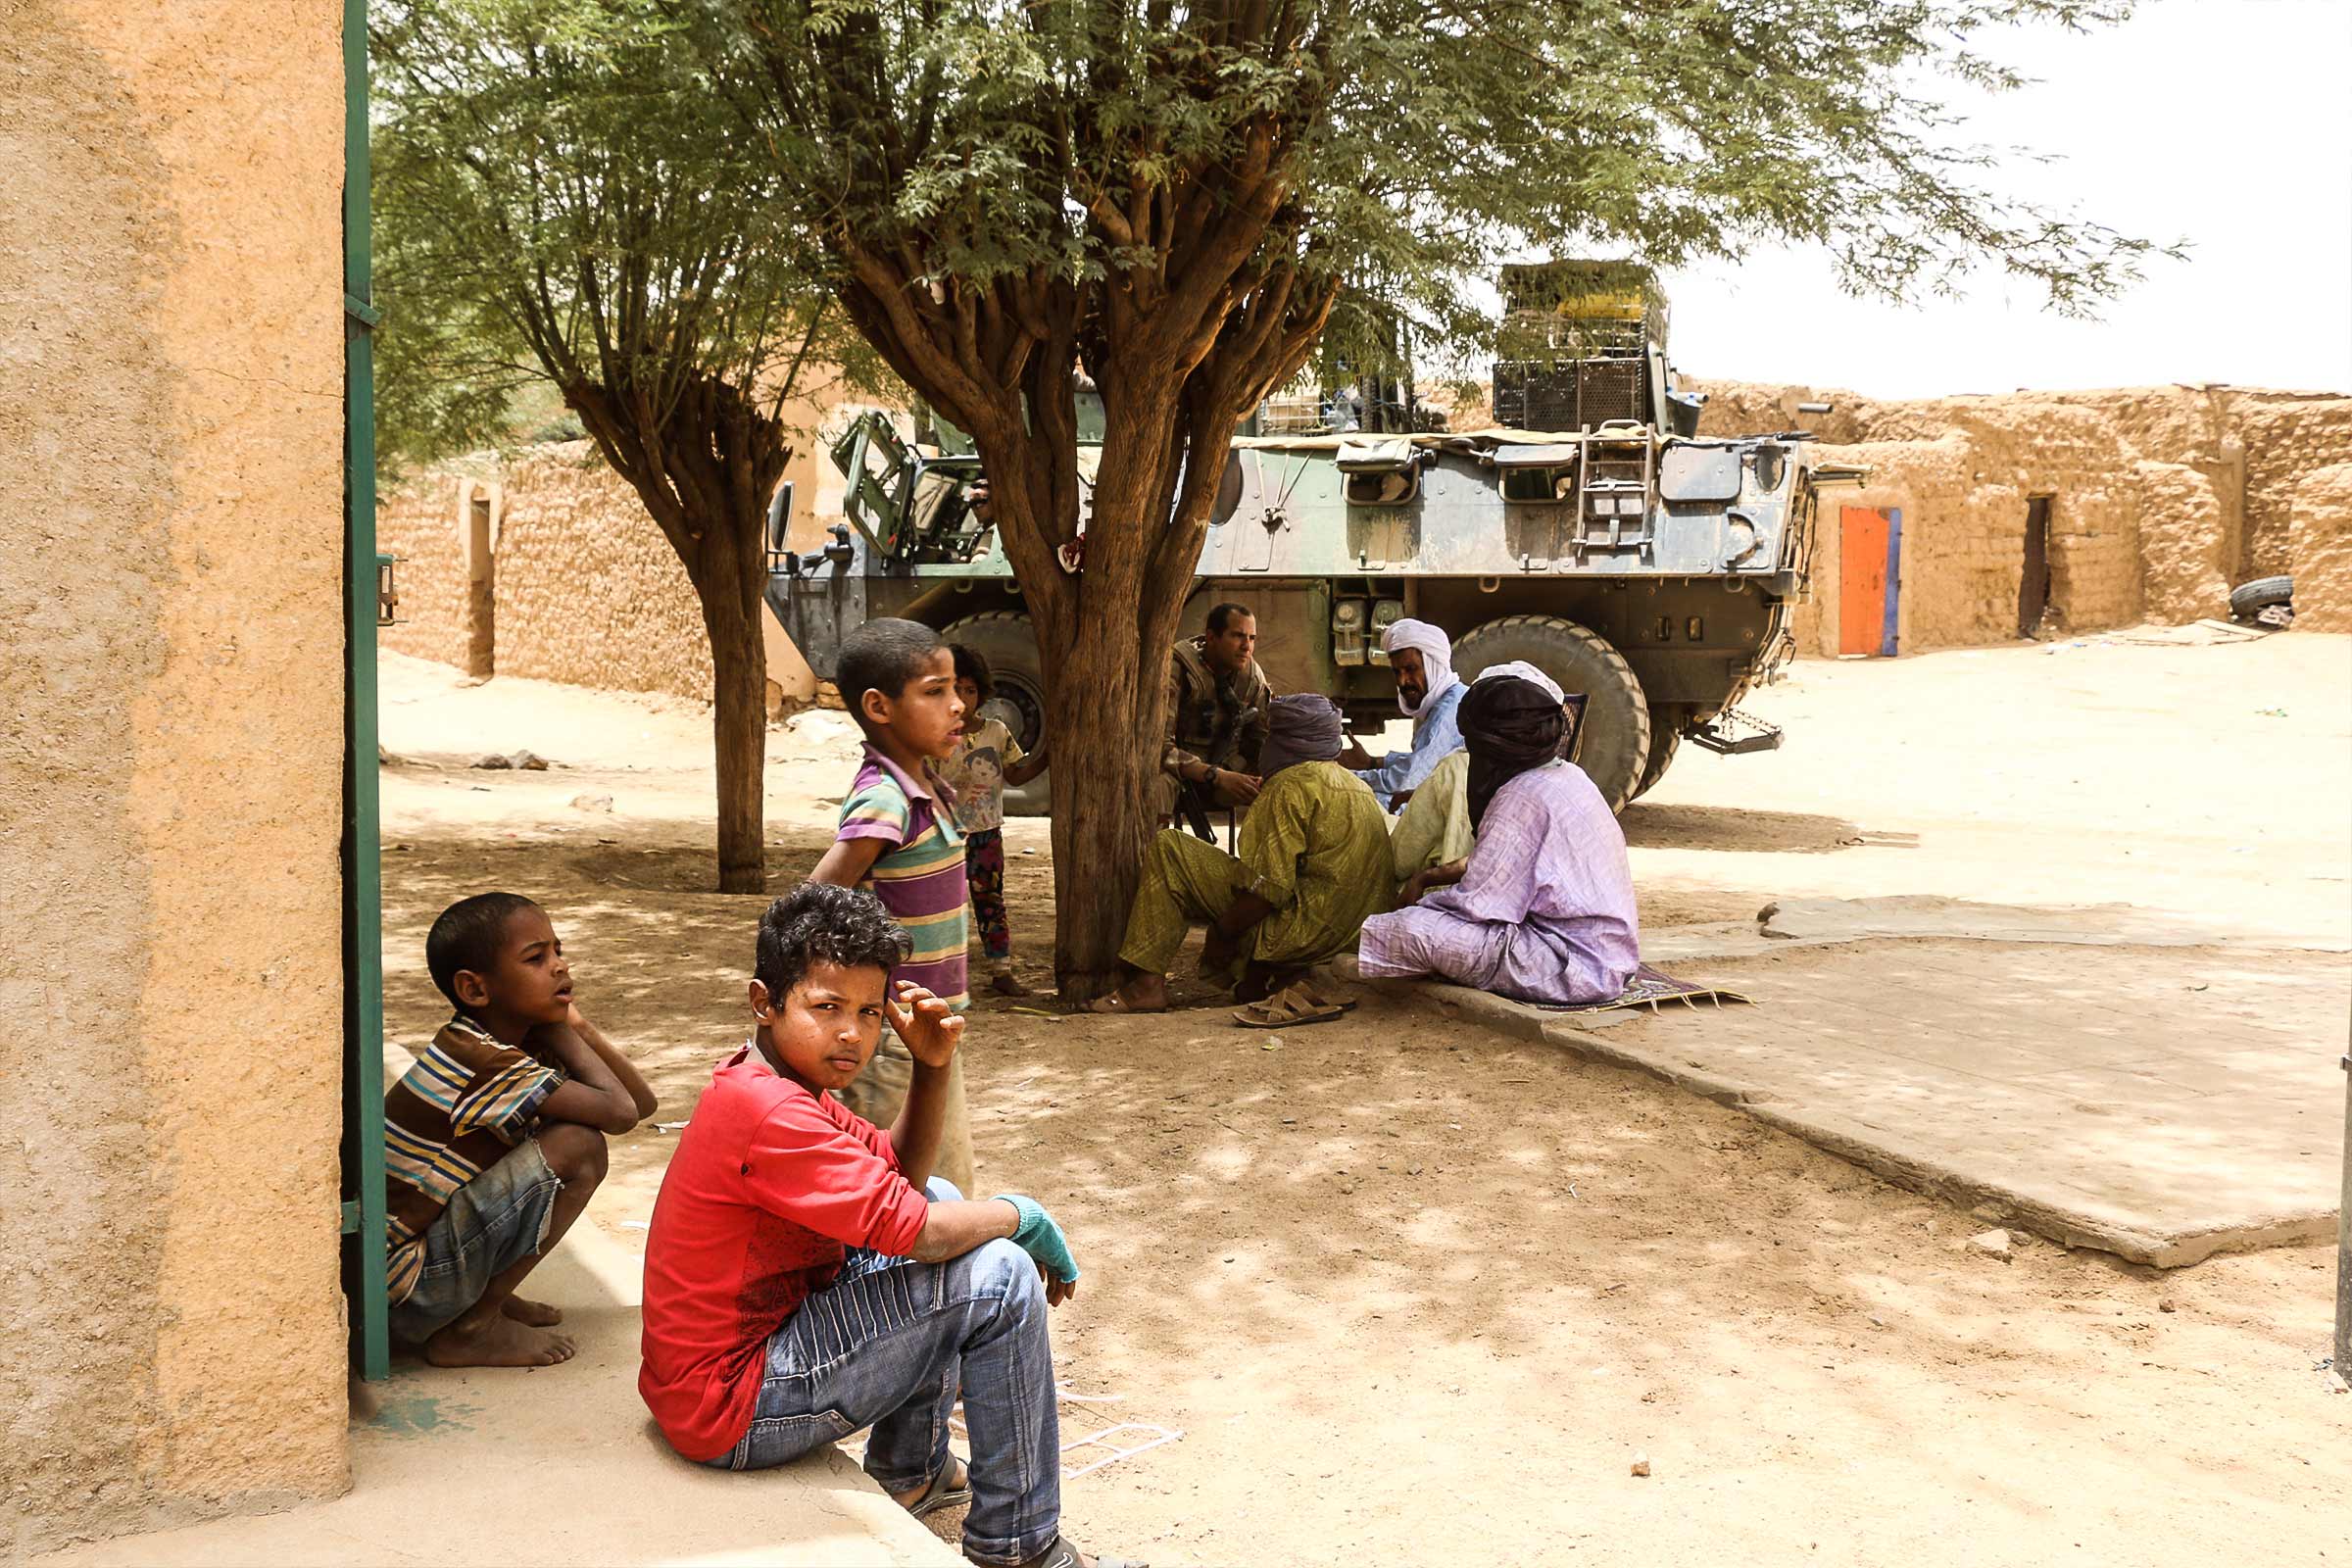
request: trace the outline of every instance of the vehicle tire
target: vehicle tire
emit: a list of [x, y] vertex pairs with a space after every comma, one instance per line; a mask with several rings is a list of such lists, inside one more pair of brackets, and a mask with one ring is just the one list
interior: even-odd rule
[[1621, 810], [1642, 783], [1651, 745], [1650, 714], [1638, 677], [1614, 647], [1593, 631], [1560, 616], [1513, 615], [1491, 621], [1472, 630], [1455, 645], [1455, 668], [1466, 681], [1492, 665], [1521, 660], [1543, 670], [1568, 694], [1587, 694], [1585, 733], [1577, 760], [1613, 810]]
[[2230, 607], [2233, 617], [2248, 618], [2264, 608], [2292, 602], [2293, 578], [2287, 574], [2252, 580], [2233, 589], [2230, 596]]
[[1652, 708], [1650, 711], [1649, 751], [1640, 779], [1633, 792], [1632, 799], [1639, 799], [1649, 791], [1665, 773], [1678, 751], [1681, 738], [1682, 710], [1669, 708]]
[[[1030, 619], [1022, 612], [1004, 611], [983, 613], [953, 622], [941, 631], [942, 640], [966, 646], [981, 654], [990, 666], [996, 702], [1000, 704], [1014, 740], [1026, 751], [1033, 749], [1045, 731], [1042, 663]], [[1050, 814], [1050, 769], [1023, 785], [1004, 789], [1004, 808], [1006, 815], [1039, 816]]]

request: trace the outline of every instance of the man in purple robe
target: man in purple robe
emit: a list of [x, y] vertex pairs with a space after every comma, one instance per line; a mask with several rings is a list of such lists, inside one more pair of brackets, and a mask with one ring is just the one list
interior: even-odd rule
[[1520, 1000], [1567, 1006], [1605, 1003], [1620, 996], [1640, 966], [1636, 905], [1624, 838], [1603, 797], [1581, 769], [1557, 756], [1567, 722], [1560, 688], [1531, 666], [1513, 663], [1484, 673], [1461, 702], [1458, 717], [1469, 755], [1467, 792], [1474, 847], [1467, 858], [1418, 873], [1403, 887], [1396, 911], [1364, 920], [1359, 947], [1359, 971], [1368, 978], [1439, 977]]

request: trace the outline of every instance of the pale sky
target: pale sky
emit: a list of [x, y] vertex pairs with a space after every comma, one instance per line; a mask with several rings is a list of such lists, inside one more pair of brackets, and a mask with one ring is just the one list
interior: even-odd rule
[[2152, 260], [2142, 282], [2089, 322], [2041, 312], [2038, 288], [1984, 273], [1965, 300], [1897, 307], [1843, 296], [1822, 257], [1791, 249], [1758, 254], [1742, 265], [1669, 273], [1673, 361], [1685, 375], [1837, 386], [1882, 397], [2211, 381], [2288, 389], [2352, 391], [2352, 0], [2150, 0], [2124, 25], [2080, 37], [2048, 26], [1981, 37], [1984, 50], [2038, 80], [2010, 94], [1947, 98], [1971, 115], [1971, 140], [2034, 148], [2060, 161], [1999, 171], [2003, 187], [2145, 238], [2188, 241], [2187, 261]]

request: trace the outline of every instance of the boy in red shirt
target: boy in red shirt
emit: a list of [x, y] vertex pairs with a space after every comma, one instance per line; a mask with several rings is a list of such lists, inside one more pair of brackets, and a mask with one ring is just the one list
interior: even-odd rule
[[[750, 1000], [754, 1038], [717, 1068], [678, 1144], [655, 1208], [645, 1257], [641, 1394], [668, 1441], [684, 1457], [726, 1469], [769, 1468], [871, 1425], [864, 1468], [917, 1515], [969, 1499], [963, 1546], [970, 1561], [1027, 1568], [1094, 1568], [1058, 1535], [1058, 1420], [1045, 1309], [1074, 1296], [1079, 1274], [1059, 1227], [1029, 1198], [969, 1201], [931, 1174], [964, 1020], [925, 988], [890, 979], [908, 942], [871, 894], [814, 882], [771, 904], [760, 923]], [[835, 1100], [873, 1056], [885, 1016], [912, 1058], [911, 1086], [887, 1134]], [[972, 1448], [968, 1479], [949, 1448], [950, 1415], [960, 1394]]]

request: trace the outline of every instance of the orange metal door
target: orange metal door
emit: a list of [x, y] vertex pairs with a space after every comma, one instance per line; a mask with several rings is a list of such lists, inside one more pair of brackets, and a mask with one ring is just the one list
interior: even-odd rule
[[1841, 509], [1839, 620], [1839, 654], [1844, 655], [1879, 655], [1883, 650], [1889, 599], [1887, 578], [1889, 526], [1887, 515], [1876, 509], [1849, 506]]

